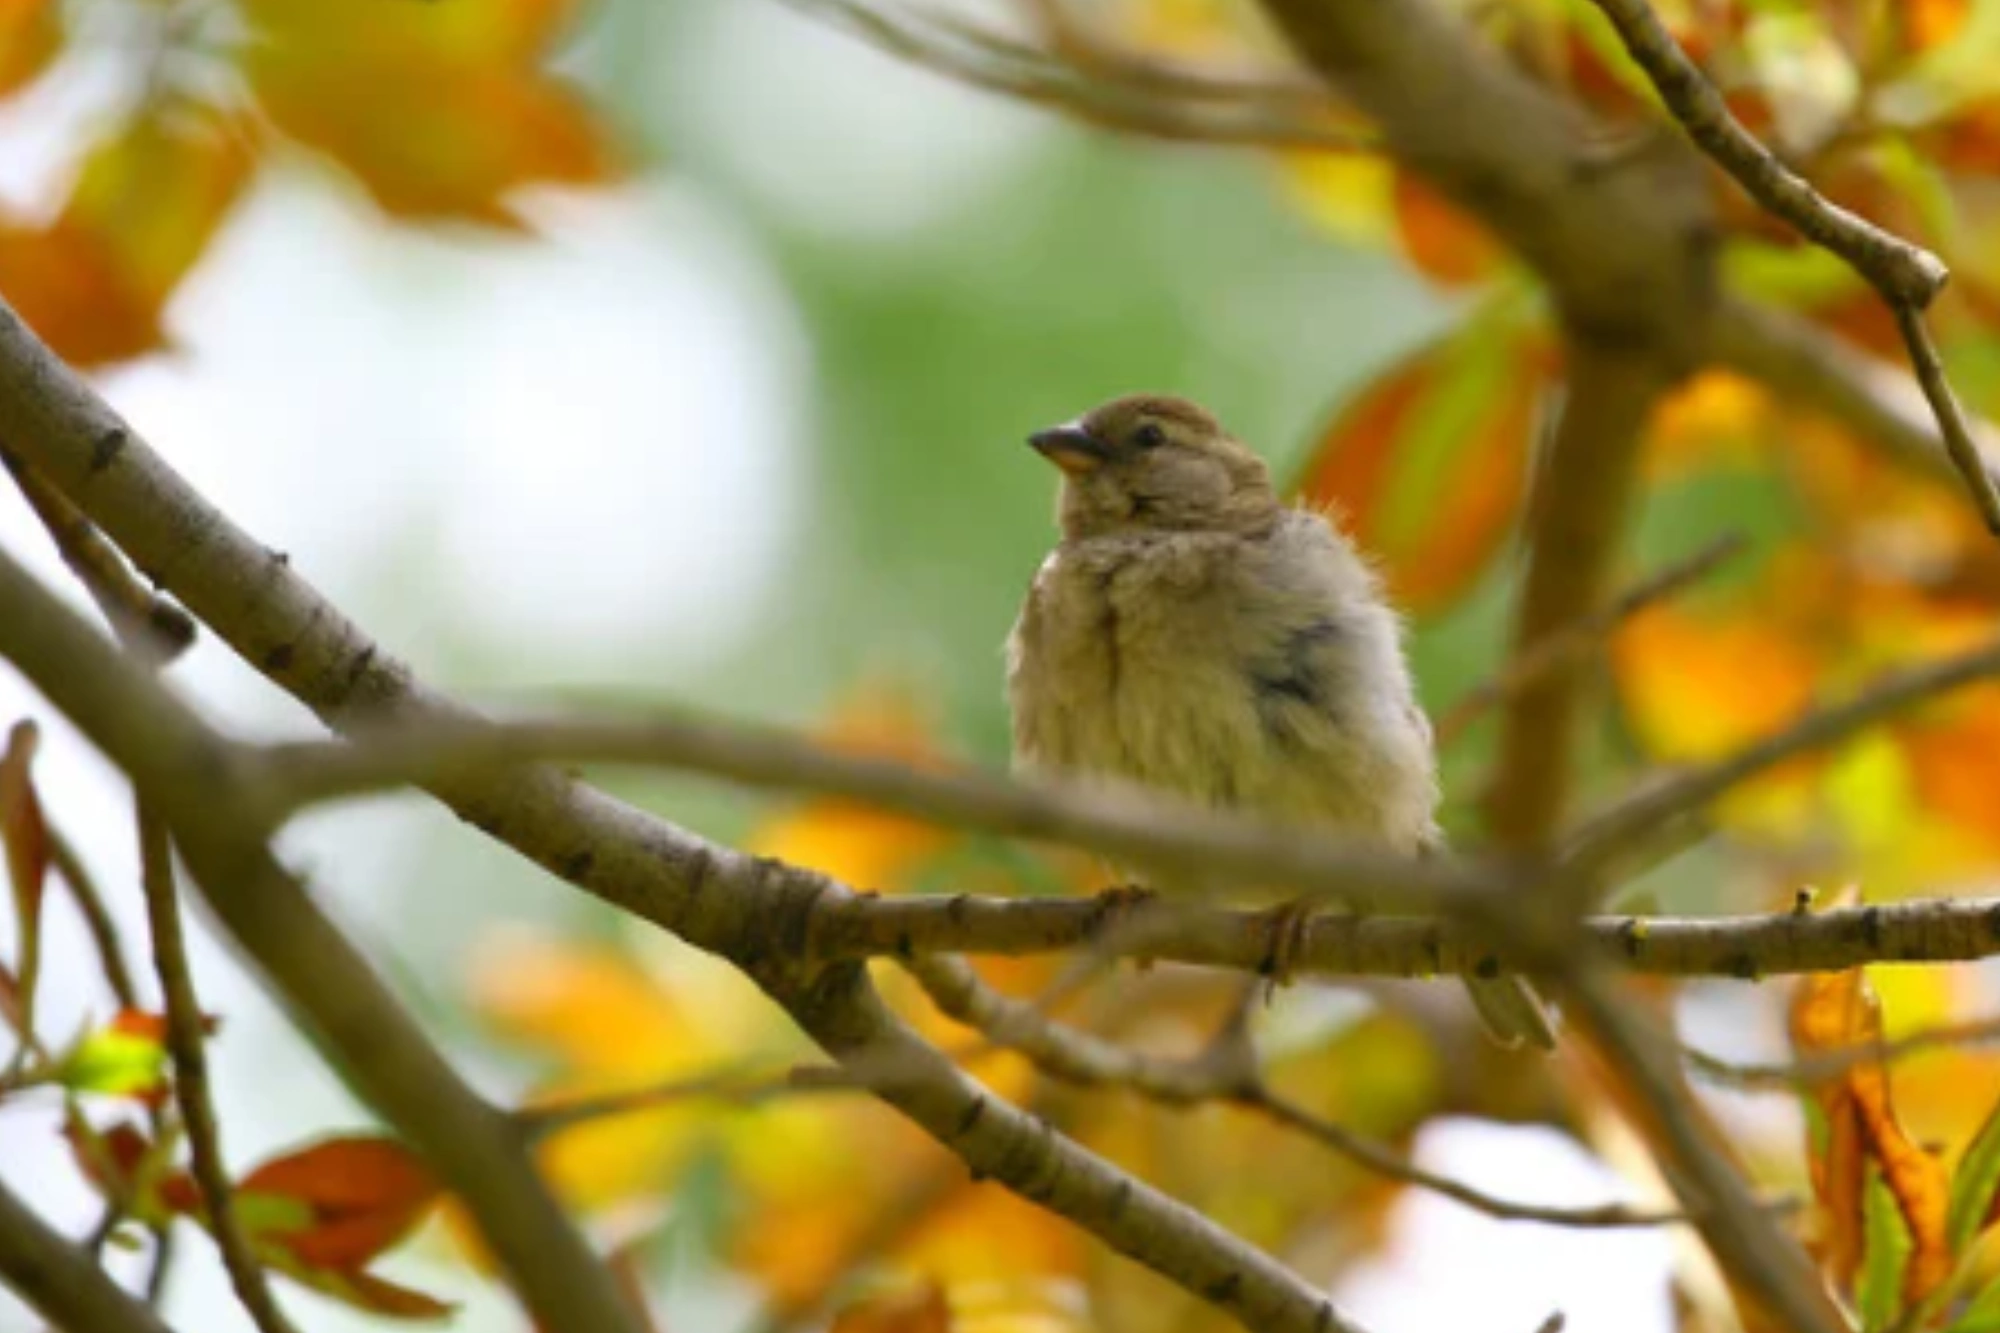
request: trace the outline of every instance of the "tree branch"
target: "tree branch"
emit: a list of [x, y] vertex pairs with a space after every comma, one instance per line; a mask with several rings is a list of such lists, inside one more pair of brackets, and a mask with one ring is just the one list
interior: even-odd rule
[[639, 1326], [617, 1290], [537, 1178], [508, 1120], [469, 1089], [434, 1050], [366, 964], [266, 849], [233, 761], [233, 751], [162, 687], [0, 553], [0, 652], [129, 775], [141, 795], [172, 827], [214, 913], [272, 983], [304, 1029], [325, 1047], [358, 1091], [410, 1140], [468, 1205], [529, 1307], [550, 1327], [593, 1333], [638, 1333]]
[[[875, 1091], [981, 1174], [1050, 1209], [1262, 1333], [1341, 1333], [1352, 1328], [1318, 1291], [1271, 1258], [989, 1094], [887, 1011], [858, 963], [816, 964], [797, 957], [816, 908], [849, 894], [817, 874], [723, 850], [548, 768], [513, 767], [440, 782], [433, 793], [469, 821], [561, 877], [736, 962], [836, 1061], [868, 1071], [895, 1071], [869, 1081]], [[358, 1085], [462, 1193], [546, 1323], [566, 1331], [631, 1328], [629, 1312], [520, 1159], [518, 1134], [504, 1115], [476, 1098], [428, 1048], [347, 944], [268, 857], [243, 865], [199, 835], [214, 803], [211, 771], [177, 793], [184, 809], [168, 805], [157, 756], [201, 753], [189, 719], [149, 680], [128, 694], [96, 671], [66, 670], [47, 632], [0, 613], [0, 654], [12, 657], [158, 800], [217, 913], [343, 1061]], [[145, 571], [244, 657], [337, 727], [396, 720], [443, 727], [477, 720], [466, 708], [427, 689], [290, 569], [288, 559], [257, 544], [191, 489], [6, 309], [0, 305], [0, 431]], [[48, 595], [16, 575], [0, 590], [40, 607]], [[80, 655], [103, 649], [71, 619], [62, 640]], [[563, 1313], [572, 1302], [596, 1306], [596, 1319]], [[50, 602], [42, 614], [59, 627], [69, 614]], [[386, 1033], [357, 1020], [372, 1012], [390, 1025]]]
[[186, 955], [172, 861], [172, 846], [166, 826], [140, 800], [137, 817], [142, 881], [146, 898], [155, 965], [165, 1002], [168, 1046], [173, 1060], [173, 1089], [188, 1139], [194, 1174], [210, 1228], [237, 1296], [261, 1333], [297, 1333], [294, 1326], [274, 1298], [261, 1265], [240, 1222], [220, 1143], [220, 1132], [210, 1089], [204, 1042], [204, 1022]]
[[0, 1278], [57, 1328], [92, 1333], [173, 1333], [149, 1306], [125, 1292], [77, 1247], [46, 1225], [27, 1205], [0, 1183]]
[[1604, 1057], [1610, 1077], [1627, 1092], [1626, 1107], [1697, 1228], [1731, 1282], [1791, 1333], [1848, 1333], [1849, 1327], [1797, 1240], [1782, 1229], [1754, 1196], [1724, 1148], [1718, 1131], [1690, 1095], [1665, 1044], [1619, 1004], [1600, 968], [1572, 968], [1558, 994], [1569, 1017]]
[[[1885, 363], [1850, 346], [1796, 314], [1733, 300], [1724, 304], [1715, 325], [1714, 354], [1718, 362], [1771, 388], [1782, 398], [1815, 406], [1896, 460], [1940, 478], [1956, 477], [1958, 464], [1941, 438], [1937, 420], [1918, 385]], [[2000, 487], [2000, 431], [1981, 419], [1966, 425], [1989, 482]]]
[[1488, 708], [1517, 697], [1522, 690], [1544, 678], [1556, 666], [1574, 663], [1599, 647], [1624, 622], [1645, 609], [1674, 596], [1706, 578], [1745, 549], [1747, 542], [1741, 533], [1730, 533], [1628, 588], [1597, 609], [1511, 656], [1500, 672], [1470, 690], [1439, 717], [1434, 727], [1439, 748], [1448, 745]]
[[2000, 638], [1968, 652], [1898, 672], [1872, 684], [1847, 703], [1810, 713], [1784, 730], [1764, 738], [1709, 766], [1688, 771], [1642, 791], [1590, 820], [1569, 839], [1563, 859], [1572, 870], [1582, 870], [1586, 879], [1652, 832], [1705, 805], [1730, 788], [1789, 759], [1832, 745], [1879, 721], [1924, 700], [1981, 679], [2000, 676]]
[[1922, 314], [1948, 280], [1949, 272], [1937, 257], [1878, 228], [1821, 196], [1806, 180], [1791, 171], [1737, 122], [1720, 94], [1662, 24], [1646, 0], [1595, 0], [1682, 128], [1758, 202], [1815, 243], [1840, 256], [1874, 286], [1892, 308], [1923, 392], [1935, 415], [1949, 455], [1990, 531], [2000, 536], [2000, 490], [1988, 474], [1962, 410], [1945, 377]]
[[[1015, 956], [1088, 948], [1118, 956], [1254, 972], [1269, 956], [1269, 921], [1266, 912], [1160, 903], [1112, 910], [1098, 900], [1052, 899], [1012, 900], [961, 895], [953, 897], [853, 898], [823, 906], [812, 929], [811, 947], [819, 956], [909, 956], [944, 951]], [[1819, 912], [1696, 918], [1618, 916], [1587, 918], [1581, 925], [1588, 949], [1628, 970], [1651, 975], [1757, 979], [1774, 975], [1840, 970], [1873, 962], [1962, 962], [2000, 956], [2000, 897], [1923, 900]], [[1542, 971], [1534, 959], [1492, 942], [1472, 928], [1421, 918], [1320, 915], [1302, 928], [1294, 970], [1303, 975], [1427, 977], [1496, 971]]]
[[1264, 1080], [1240, 1009], [1202, 1054], [1179, 1058], [1151, 1055], [1052, 1019], [1033, 1005], [1004, 995], [983, 981], [962, 959], [945, 955], [919, 958], [904, 963], [944, 1014], [980, 1032], [996, 1045], [1023, 1055], [1045, 1074], [1083, 1087], [1124, 1087], [1172, 1108], [1218, 1101], [1252, 1109], [1376, 1173], [1437, 1193], [1493, 1218], [1590, 1229], [1653, 1226], [1688, 1220], [1682, 1213], [1613, 1204], [1574, 1208], [1529, 1204], [1500, 1198], [1420, 1167], [1390, 1147], [1316, 1115], [1272, 1091]]

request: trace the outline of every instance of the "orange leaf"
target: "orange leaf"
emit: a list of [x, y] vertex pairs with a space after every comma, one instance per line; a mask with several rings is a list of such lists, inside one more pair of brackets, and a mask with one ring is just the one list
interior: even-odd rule
[[62, 36], [61, 7], [57, 0], [0, 0], [0, 98], [10, 94], [37, 78], [60, 47]]
[[1297, 491], [1304, 500], [1344, 511], [1362, 548], [1381, 556], [1394, 597], [1418, 613], [1443, 605], [1467, 590], [1500, 549], [1525, 493], [1531, 437], [1550, 362], [1538, 331], [1488, 319], [1423, 350], [1375, 382], [1337, 415], [1313, 449]]
[[287, 1261], [282, 1255], [271, 1260], [273, 1267], [302, 1284], [353, 1307], [392, 1318], [409, 1319], [443, 1319], [455, 1313], [457, 1306], [362, 1270], [315, 1268]]
[[0, 225], [0, 285], [23, 318], [68, 361], [85, 366], [131, 358], [162, 345], [161, 313], [177, 285], [205, 251], [248, 178], [255, 159], [242, 120], [176, 105], [154, 108], [89, 153], [63, 212], [45, 228]]
[[381, 1137], [359, 1136], [326, 1140], [262, 1164], [237, 1183], [241, 1196], [262, 1195], [304, 1206], [307, 1223], [300, 1227], [277, 1225], [258, 1229], [257, 1242], [282, 1249], [307, 1267], [338, 1270], [350, 1275], [406, 1236], [440, 1195], [440, 1188], [428, 1169], [399, 1142]]
[[[1909, 1136], [1894, 1110], [1887, 1066], [1879, 1061], [1853, 1065], [1838, 1078], [1820, 1084], [1814, 1095], [1827, 1129], [1811, 1160], [1814, 1188], [1827, 1222], [1822, 1261], [1837, 1282], [1851, 1288], [1863, 1258], [1863, 1185], [1867, 1164], [1872, 1161], [1892, 1195], [1913, 1246], [1903, 1285], [1904, 1304], [1919, 1302], [1949, 1275], [1954, 1265], [1946, 1230], [1949, 1189], [1944, 1165]], [[1862, 969], [1847, 972], [1809, 976], [1800, 982], [1791, 1005], [1790, 1026], [1794, 1049], [1803, 1057], [1881, 1041], [1881, 1006]]]
[[134, 1211], [143, 1216], [176, 1213], [193, 1215], [199, 1211], [199, 1192], [186, 1171], [154, 1172], [149, 1179], [148, 1167], [156, 1146], [137, 1126], [122, 1121], [102, 1131], [92, 1127], [78, 1115], [67, 1116], [61, 1131], [85, 1179], [107, 1197], [141, 1191], [143, 1196], [134, 1202]]
[[830, 1333], [950, 1333], [953, 1325], [949, 1306], [942, 1288], [932, 1281], [914, 1289], [874, 1296], [847, 1306], [834, 1320]]
[[[933, 825], [844, 800], [827, 798], [807, 801], [752, 833], [745, 844], [753, 853], [811, 867], [844, 882], [883, 891], [904, 887], [911, 874], [950, 845], [951, 836]], [[818, 732], [825, 744], [849, 753], [897, 759], [914, 764], [935, 763], [938, 756], [928, 723], [907, 697], [877, 686], [845, 699]]]
[[1405, 255], [1420, 272], [1446, 286], [1467, 286], [1490, 276], [1504, 260], [1507, 253], [1484, 227], [1406, 171], [1395, 173], [1392, 200], [1398, 236]]
[[469, 0], [465, 4], [393, 6], [359, 25], [333, 6], [303, 5], [291, 0], [255, 0], [250, 16], [261, 37], [246, 61], [249, 78], [266, 112], [283, 132], [349, 168], [386, 212], [406, 217], [464, 217], [507, 226], [520, 222], [505, 200], [517, 188], [535, 182], [593, 183], [614, 175], [614, 161], [603, 130], [578, 94], [533, 66], [575, 6], [574, 0]]

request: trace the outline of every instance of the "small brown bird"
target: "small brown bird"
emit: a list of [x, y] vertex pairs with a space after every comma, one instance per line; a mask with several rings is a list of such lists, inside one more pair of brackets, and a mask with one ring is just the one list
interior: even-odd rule
[[[1037, 432], [1028, 442], [1061, 470], [1060, 541], [1036, 575], [1007, 647], [1015, 767], [1140, 784], [1203, 803], [1374, 839], [1414, 856], [1442, 848], [1434, 813], [1439, 797], [1430, 725], [1415, 700], [1397, 618], [1365, 559], [1323, 514], [1279, 502], [1263, 462], [1190, 401], [1139, 394], [1113, 400], [1068, 423]], [[1481, 1016], [1500, 1042], [1552, 1047], [1550, 1019], [1523, 979], [1504, 977], [1465, 981]]]

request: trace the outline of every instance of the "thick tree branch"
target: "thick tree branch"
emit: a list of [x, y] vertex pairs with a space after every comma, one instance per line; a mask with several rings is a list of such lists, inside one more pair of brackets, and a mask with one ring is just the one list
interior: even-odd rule
[[[1572, 335], [1568, 348], [1567, 397], [1550, 451], [1542, 461], [1532, 501], [1528, 569], [1514, 631], [1514, 652], [1523, 655], [1602, 605], [1632, 500], [1640, 436], [1661, 394], [1669, 387], [1675, 368], [1654, 352], [1617, 345], [1599, 348]], [[1489, 821], [1497, 843], [1517, 851], [1540, 850], [1560, 824], [1570, 792], [1591, 664], [1574, 658], [1556, 663], [1516, 694], [1503, 714], [1499, 755], [1487, 797]]]
[[[433, 793], [481, 829], [567, 880], [737, 962], [836, 1060], [873, 1073], [869, 1085], [973, 1169], [1060, 1214], [1262, 1333], [1344, 1333], [1350, 1326], [1314, 1287], [1249, 1245], [989, 1094], [887, 1011], [859, 963], [813, 965], [797, 955], [816, 906], [848, 895], [821, 876], [718, 848], [548, 768], [517, 767], [440, 782]], [[426, 1045], [347, 944], [277, 867], [206, 841], [203, 810], [214, 810], [212, 773], [166, 800], [159, 756], [204, 753], [193, 723], [150, 681], [136, 695], [56, 664], [55, 630], [0, 618], [0, 653], [14, 659], [159, 801], [219, 916], [343, 1061], [358, 1085], [463, 1194], [545, 1321], [568, 1332], [630, 1328], [630, 1315], [519, 1157], [520, 1137], [506, 1116], [475, 1098]], [[290, 569], [284, 556], [261, 547], [188, 487], [6, 309], [0, 306], [0, 437], [7, 438], [134, 561], [246, 659], [338, 727], [396, 719], [433, 727], [477, 721], [466, 708], [425, 688]], [[34, 606], [48, 597], [18, 577], [6, 589]], [[60, 636], [78, 654], [94, 652], [89, 635]], [[386, 1034], [355, 1020], [370, 1012], [390, 1026]], [[58, 627], [68, 614], [51, 602], [42, 614]]]
[[0, 553], [0, 652], [131, 777], [138, 791], [172, 827], [215, 914], [360, 1092], [403, 1132], [470, 1208], [531, 1309], [549, 1326], [586, 1333], [639, 1333], [634, 1316], [537, 1177], [507, 1118], [474, 1094], [440, 1057], [356, 952], [266, 850], [231, 761], [233, 752], [174, 697]]
[[148, 1305], [124, 1291], [78, 1247], [50, 1228], [0, 1181], [0, 1279], [57, 1328], [92, 1333], [172, 1333], [171, 1329]]

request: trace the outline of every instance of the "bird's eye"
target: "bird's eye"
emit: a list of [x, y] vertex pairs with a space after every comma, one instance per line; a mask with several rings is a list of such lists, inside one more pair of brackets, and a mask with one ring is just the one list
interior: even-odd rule
[[1159, 447], [1166, 442], [1166, 434], [1163, 427], [1156, 422], [1148, 421], [1138, 425], [1133, 434], [1133, 443], [1141, 449], [1151, 449]]

